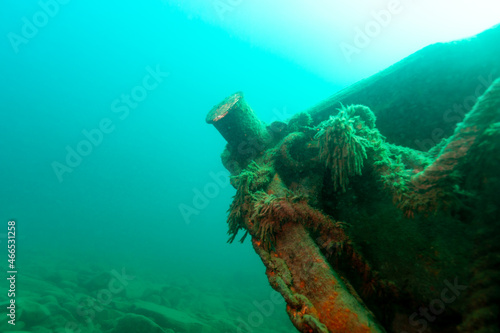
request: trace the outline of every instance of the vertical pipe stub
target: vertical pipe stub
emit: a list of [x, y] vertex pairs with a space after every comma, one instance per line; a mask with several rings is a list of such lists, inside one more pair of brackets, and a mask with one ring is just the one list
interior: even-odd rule
[[214, 107], [207, 115], [206, 122], [214, 125], [227, 142], [232, 153], [241, 154], [242, 151], [248, 151], [250, 147], [252, 151], [262, 152], [270, 141], [270, 135], [266, 128], [265, 124], [259, 120], [253, 111], [244, 99], [242, 92], [238, 92], [230, 96]]

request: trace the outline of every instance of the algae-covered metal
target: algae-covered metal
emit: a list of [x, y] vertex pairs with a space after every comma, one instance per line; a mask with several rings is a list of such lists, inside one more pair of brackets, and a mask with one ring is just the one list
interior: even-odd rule
[[[207, 117], [207, 122], [214, 124], [228, 142], [222, 157], [224, 164], [232, 174], [232, 183], [237, 191], [229, 210], [228, 222], [231, 242], [243, 231], [242, 242], [249, 234], [253, 247], [264, 263], [270, 285], [284, 296], [290, 318], [300, 332], [478, 332], [499, 332], [499, 311], [500, 217], [498, 198], [500, 187], [500, 80], [500, 50], [494, 36], [500, 37], [500, 26], [471, 40], [428, 47], [367, 81], [356, 84], [306, 112], [298, 113], [286, 124], [267, 126], [258, 119], [239, 93], [231, 96], [213, 109]], [[420, 129], [449, 125], [444, 117], [441, 124], [429, 111], [447, 113], [439, 108], [470, 97], [465, 89], [486, 75], [489, 81], [486, 88], [473, 90], [481, 93], [466, 116], [458, 121], [452, 134], [433, 144], [431, 149], [416, 149], [415, 144], [397, 145], [422, 140], [414, 135]], [[426, 68], [438, 65], [445, 49], [463, 64], [460, 54], [469, 55], [478, 52], [478, 46], [489, 47], [481, 67], [476, 64], [454, 72], [458, 65], [453, 63], [438, 81], [417, 76], [413, 87], [398, 87], [387, 78], [405, 77], [409, 73], [424, 76], [426, 72], [416, 73], [414, 68]], [[433, 124], [415, 122], [415, 104], [427, 105], [425, 119], [433, 119]], [[374, 97], [373, 89], [382, 94], [389, 87], [390, 104]], [[427, 94], [435, 83], [437, 91], [445, 88], [454, 93], [437, 95]], [[402, 127], [416, 127], [405, 137], [398, 138]], [[413, 88], [412, 99], [396, 90]], [[248, 143], [253, 141], [251, 153], [242, 153]], [[454, 74], [464, 72], [468, 73], [457, 81]], [[395, 107], [412, 110], [413, 114], [406, 114]], [[361, 87], [369, 87], [373, 90], [365, 93]], [[399, 118], [390, 120], [391, 112]]]

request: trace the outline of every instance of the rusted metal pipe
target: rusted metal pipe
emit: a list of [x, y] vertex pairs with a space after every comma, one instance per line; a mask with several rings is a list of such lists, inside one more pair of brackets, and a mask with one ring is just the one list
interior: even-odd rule
[[[253, 247], [259, 255], [267, 269], [266, 273], [273, 288], [282, 294], [287, 303], [287, 311], [291, 320], [299, 331], [303, 332], [324, 333], [334, 332], [373, 333], [381, 333], [385, 332], [359, 298], [352, 294], [353, 290], [348, 288], [340, 276], [329, 264], [304, 225], [290, 222], [280, 227], [281, 231], [276, 234], [276, 241], [274, 250], [267, 250], [260, 241], [253, 237]], [[284, 195], [287, 190], [279, 176], [275, 174], [268, 190], [277, 195]]]
[[226, 140], [229, 146], [229, 150], [240, 157], [247, 157], [250, 146], [252, 152], [262, 152], [267, 146], [271, 139], [270, 135], [264, 123], [258, 119], [254, 112], [246, 102], [241, 92], [237, 92], [224, 100], [219, 104], [212, 108], [206, 117], [206, 122], [215, 126], [215, 127]]

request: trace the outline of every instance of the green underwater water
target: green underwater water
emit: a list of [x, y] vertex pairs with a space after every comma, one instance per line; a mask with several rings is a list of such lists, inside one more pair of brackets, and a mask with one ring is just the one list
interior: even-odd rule
[[[230, 36], [226, 32], [197, 20], [188, 20], [187, 14], [170, 5], [155, 3], [150, 5], [122, 4], [118, 6], [73, 2], [61, 6], [58, 14], [27, 43], [20, 44], [16, 54], [7, 38], [2, 40], [0, 145], [1, 163], [0, 247], [5, 248], [4, 262], [7, 266], [7, 221], [16, 220], [17, 314], [15, 327], [7, 324], [6, 311], [8, 282], [2, 282], [0, 331], [63, 332], [109, 332], [123, 313], [138, 313], [131, 307], [139, 300], [165, 305], [211, 325], [215, 331], [235, 332], [240, 319], [246, 323], [250, 314], [257, 313], [252, 323], [262, 332], [294, 332], [281, 302], [264, 316], [252, 302], [269, 302], [272, 291], [264, 274], [264, 267], [249, 245], [227, 244], [226, 211], [234, 190], [227, 182], [228, 174], [219, 161], [224, 142], [214, 130], [204, 122], [205, 113], [224, 96], [240, 88], [254, 95], [253, 102], [263, 116], [285, 118], [331, 91], [331, 85], [291, 63]], [[11, 3], [8, 11], [1, 14], [2, 37], [12, 31], [21, 34], [23, 16], [30, 17], [41, 9], [36, 2], [28, 4]], [[108, 297], [107, 285], [113, 277], [110, 272], [124, 270], [137, 277], [125, 289], [100, 302], [99, 296]], [[283, 84], [288, 75], [312, 88], [294, 97]], [[122, 97], [145, 83], [151, 88], [142, 101], [141, 88], [134, 90], [140, 101], [129, 105]], [[200, 200], [196, 194], [207, 190], [210, 198]], [[115, 302], [128, 303], [118, 314]], [[79, 149], [87, 155], [79, 158], [71, 154]], [[142, 294], [146, 289], [154, 290], [152, 299]], [[183, 216], [181, 204], [191, 209]], [[184, 326], [171, 325], [176, 333]], [[163, 287], [171, 290], [162, 292], [169, 301], [159, 294]], [[93, 285], [91, 280], [100, 277], [102, 281]], [[269, 92], [260, 98], [258, 91]]]
[[[9, 2], [8, 10], [0, 12], [1, 57], [0, 76], [0, 245], [6, 277], [12, 276], [7, 271], [8, 221], [15, 221], [16, 326], [7, 323], [9, 279], [0, 284], [1, 331], [109, 333], [134, 332], [297, 332], [285, 312], [285, 302], [268, 284], [264, 266], [249, 243], [227, 244], [227, 210], [235, 191], [220, 160], [225, 141], [204, 119], [211, 107], [237, 90], [242, 90], [257, 114], [264, 121], [285, 120], [345, 86], [382, 69], [394, 60], [378, 61], [364, 72], [339, 80], [314, 73], [290, 59], [235, 36], [221, 28], [189, 15], [169, 2], [102, 4], [91, 2], [62, 1], [43, 27], [30, 32], [22, 17], [32, 18], [43, 9], [36, 1], [25, 4]], [[31, 37], [12, 41], [11, 31], [21, 36], [24, 28]]]

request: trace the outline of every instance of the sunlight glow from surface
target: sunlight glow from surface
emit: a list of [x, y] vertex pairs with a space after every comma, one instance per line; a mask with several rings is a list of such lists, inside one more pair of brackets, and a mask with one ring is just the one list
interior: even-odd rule
[[[263, 0], [190, 0], [177, 5], [193, 19], [199, 19], [222, 28], [230, 35], [245, 40], [253, 45], [287, 58], [327, 79], [346, 80], [368, 76], [432, 43], [449, 41], [469, 37], [500, 23], [500, 2], [495, 0], [481, 0], [477, 1], [463, 0], [447, 1], [415, 0], [340, 1], [323, 0], [299, 1], [276, 0], [271, 2]], [[372, 28], [372, 35], [366, 43], [357, 45], [355, 40], [360, 31], [365, 31]], [[356, 49], [356, 53], [346, 53], [342, 46], [351, 45]], [[393, 11], [390, 17], [384, 16], [392, 7]], [[174, 0], [165, 0], [171, 5]]]

